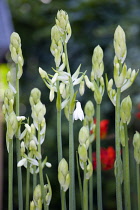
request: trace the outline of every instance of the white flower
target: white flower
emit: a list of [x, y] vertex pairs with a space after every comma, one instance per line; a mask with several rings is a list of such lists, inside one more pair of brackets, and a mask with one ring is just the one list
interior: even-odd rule
[[81, 107], [81, 103], [79, 102], [76, 103], [76, 108], [73, 114], [73, 119], [76, 120], [80, 119], [82, 121], [84, 119], [84, 115], [83, 111]]

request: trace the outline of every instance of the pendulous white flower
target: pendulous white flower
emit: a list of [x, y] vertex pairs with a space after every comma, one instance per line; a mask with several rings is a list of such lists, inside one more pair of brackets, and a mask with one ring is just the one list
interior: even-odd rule
[[80, 119], [82, 121], [84, 119], [84, 115], [83, 111], [81, 107], [81, 103], [79, 102], [76, 103], [76, 108], [73, 114], [73, 119], [76, 120]]

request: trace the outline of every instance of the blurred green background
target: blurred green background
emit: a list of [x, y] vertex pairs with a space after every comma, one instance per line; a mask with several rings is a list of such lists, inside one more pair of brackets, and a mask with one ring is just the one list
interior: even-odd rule
[[[70, 21], [72, 29], [72, 36], [68, 44], [68, 51], [71, 70], [73, 73], [81, 62], [82, 66], [81, 69], [84, 73], [86, 69], [89, 77], [91, 71], [92, 65], [91, 61], [93, 50], [98, 44], [103, 48], [104, 52], [105, 73], [107, 73], [110, 79], [113, 75], [113, 56], [114, 58], [113, 37], [115, 29], [119, 24], [123, 28], [126, 34], [127, 47], [128, 51], [127, 55], [126, 64], [133, 69], [138, 69], [140, 65], [140, 0], [8, 0], [9, 5], [15, 30], [21, 36], [23, 54], [25, 62], [24, 67], [24, 72], [20, 82], [21, 105], [21, 114], [27, 117], [31, 115], [31, 111], [29, 103], [29, 99], [30, 91], [35, 87], [39, 88], [42, 93], [42, 102], [45, 103], [47, 112], [46, 117], [47, 127], [46, 140], [42, 149], [43, 156], [48, 155], [48, 161], [52, 163], [52, 168], [44, 171], [49, 175], [52, 186], [53, 196], [50, 206], [50, 210], [60, 209], [59, 185], [57, 179], [57, 159], [56, 136], [56, 116], [55, 101], [49, 103], [49, 91], [42, 81], [38, 72], [38, 68], [41, 67], [49, 73], [53, 73], [51, 67], [55, 67], [53, 57], [50, 52], [50, 47], [51, 41], [50, 34], [52, 26], [55, 24], [55, 17], [58, 10], [62, 9], [67, 11]], [[126, 91], [122, 97], [130, 94], [133, 101], [132, 119], [129, 127], [130, 145], [130, 153], [132, 157], [130, 162], [131, 172], [131, 188], [133, 209], [136, 209], [135, 162], [133, 158], [132, 136], [136, 129], [140, 131], [140, 120], [136, 119], [135, 115], [139, 110], [138, 105], [140, 102], [140, 76], [138, 75], [134, 85]], [[102, 171], [103, 183], [103, 202], [104, 210], [115, 210], [115, 184], [114, 171]], [[110, 120], [108, 135], [113, 136], [102, 141], [101, 146], [106, 147], [112, 145], [114, 146], [114, 108], [105, 92], [102, 105], [101, 118]], [[63, 114], [62, 132], [64, 152], [64, 156], [68, 161], [68, 123]], [[8, 209], [7, 208], [7, 153], [5, 148], [5, 153], [4, 166], [5, 170], [4, 193], [4, 210]], [[88, 99], [94, 102], [92, 92], [87, 89], [83, 97], [77, 96], [83, 107]], [[74, 122], [75, 138], [75, 148], [77, 148], [78, 142], [78, 132], [82, 124], [78, 121]], [[14, 210], [17, 209], [16, 171], [15, 170], [14, 179], [15, 188], [14, 193]], [[96, 171], [94, 171], [94, 209], [96, 209]], [[77, 186], [77, 209], [80, 209], [79, 200], [79, 192]], [[93, 143], [93, 148], [95, 151], [95, 143]], [[25, 172], [23, 168], [23, 173]]]

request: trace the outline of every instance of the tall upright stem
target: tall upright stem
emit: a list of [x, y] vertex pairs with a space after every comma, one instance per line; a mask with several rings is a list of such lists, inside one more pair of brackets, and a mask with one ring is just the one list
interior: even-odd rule
[[[45, 197], [44, 185], [44, 181], [42, 167], [41, 159], [39, 159], [39, 175], [41, 188], [41, 192], [44, 205], [44, 210], [47, 210], [48, 208], [46, 204]], [[40, 126], [39, 124], [38, 133], [38, 151], [41, 155], [41, 144], [40, 139], [41, 141], [40, 136]]]
[[[75, 169], [74, 152], [74, 145], [73, 128], [73, 112], [71, 113], [69, 113], [69, 169], [71, 180], [69, 190], [69, 209], [75, 210], [76, 209], [75, 196]], [[66, 62], [67, 72], [71, 74], [70, 69], [67, 50], [67, 45], [68, 44], [64, 43], [64, 50], [66, 58]], [[74, 93], [73, 85], [71, 77], [70, 78], [70, 101], [71, 103]]]
[[[17, 167], [18, 184], [18, 200], [19, 210], [23, 210], [23, 198], [22, 183], [22, 176], [21, 167]], [[20, 79], [16, 78], [16, 115], [19, 116], [19, 80]], [[17, 163], [19, 162], [21, 158], [20, 151], [20, 142], [18, 138], [16, 140], [16, 147], [17, 159]], [[18, 128], [17, 135], [15, 136], [19, 136], [19, 130]]]
[[30, 188], [30, 165], [28, 161], [27, 165], [26, 176], [26, 210], [29, 210], [29, 202]]
[[69, 168], [70, 176], [71, 180], [69, 190], [69, 209], [75, 210], [75, 170], [74, 155], [74, 144], [73, 129], [73, 114], [69, 114]]
[[62, 145], [61, 130], [61, 110], [57, 110], [57, 142], [58, 156], [58, 161], [59, 163], [62, 159]]
[[139, 164], [136, 164], [137, 176], [137, 194], [138, 206], [138, 210], [140, 210], [140, 176], [139, 169], [140, 171], [139, 166]]
[[100, 152], [100, 104], [96, 104], [96, 153], [97, 169], [97, 198], [98, 210], [102, 210], [102, 187], [101, 172], [101, 167]]
[[13, 210], [13, 141], [11, 138], [9, 141], [9, 147], [8, 162], [8, 173], [9, 171], [8, 176], [8, 210]]
[[129, 154], [128, 141], [127, 126], [126, 122], [124, 125], [125, 133], [125, 140], [124, 155], [124, 163], [125, 161], [124, 168], [124, 186], [125, 192], [124, 190], [125, 205], [125, 209], [130, 210], [131, 210], [131, 204], [130, 189], [130, 178], [129, 163]]
[[84, 163], [84, 175], [83, 188], [83, 210], [88, 210], [88, 180], [86, 178], [86, 166], [87, 168], [86, 163]]
[[115, 139], [116, 155], [116, 198], [117, 206], [117, 210], [122, 210], [122, 197], [121, 180], [121, 165], [122, 161], [121, 163], [120, 147], [120, 88], [117, 88], [116, 102], [115, 113]]
[[36, 166], [33, 166], [34, 173], [33, 174], [33, 192], [37, 184], [37, 174], [35, 173], [36, 169]]
[[[93, 210], [93, 175], [92, 175], [89, 180], [89, 210]], [[89, 148], [89, 158], [92, 164], [92, 143], [90, 143]]]

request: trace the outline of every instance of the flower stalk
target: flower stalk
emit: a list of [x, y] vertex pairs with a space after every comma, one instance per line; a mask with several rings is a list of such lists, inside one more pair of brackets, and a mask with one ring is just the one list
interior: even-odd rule
[[102, 187], [101, 172], [101, 167], [100, 152], [100, 104], [96, 104], [96, 152], [97, 168], [97, 199], [98, 209], [101, 210], [102, 210], [103, 206], [102, 208]]
[[8, 162], [8, 172], [9, 170], [8, 179], [8, 189], [9, 187], [8, 192], [8, 210], [13, 210], [13, 141], [11, 138], [9, 141], [9, 147]]
[[[22, 210], [23, 210], [23, 198], [22, 183], [22, 174], [21, 167], [18, 167], [17, 169], [18, 185], [18, 199], [19, 209]], [[16, 115], [19, 116], [19, 80], [20, 79], [16, 78]], [[20, 153], [20, 142], [18, 138], [16, 138], [16, 145], [17, 159], [17, 163], [19, 162], [21, 158]], [[16, 135], [17, 136], [19, 136], [19, 128]], [[17, 72], [18, 70], [18, 64], [17, 66]]]
[[122, 161], [121, 163], [120, 148], [120, 88], [117, 88], [116, 102], [115, 111], [115, 139], [116, 155], [116, 196], [117, 208], [118, 210], [122, 210], [122, 197], [121, 180], [121, 165]]
[[26, 205], [25, 203], [26, 208], [24, 209], [29, 210], [29, 202], [30, 188], [30, 164], [31, 163], [27, 162], [26, 176]]

